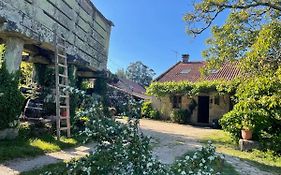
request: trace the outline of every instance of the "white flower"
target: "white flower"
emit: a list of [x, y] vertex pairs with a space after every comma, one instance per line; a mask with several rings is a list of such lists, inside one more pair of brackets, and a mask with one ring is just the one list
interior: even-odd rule
[[183, 171], [182, 170], [181, 175], [186, 175], [186, 173], [187, 172]]
[[202, 158], [201, 160], [203, 164], [204, 163], [206, 162], [205, 159]]

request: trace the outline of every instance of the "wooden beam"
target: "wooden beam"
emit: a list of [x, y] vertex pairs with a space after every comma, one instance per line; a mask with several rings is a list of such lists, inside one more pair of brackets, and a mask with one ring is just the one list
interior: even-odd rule
[[77, 76], [85, 78], [105, 78], [107, 77], [106, 73], [100, 72], [83, 71], [77, 71]]
[[47, 64], [51, 64], [51, 61], [48, 59], [42, 56], [38, 55], [36, 56], [23, 56], [23, 61], [31, 62], [32, 63]]

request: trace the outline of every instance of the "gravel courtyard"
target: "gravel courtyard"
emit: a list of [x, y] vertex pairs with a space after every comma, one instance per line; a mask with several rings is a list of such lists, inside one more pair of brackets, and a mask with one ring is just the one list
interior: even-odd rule
[[[144, 119], [140, 119], [140, 125], [141, 131], [147, 136], [152, 137], [153, 153], [164, 163], [169, 164], [173, 162], [176, 158], [186, 153], [186, 152], [194, 150], [202, 146], [202, 143], [199, 142], [200, 138], [216, 132], [217, 130], [206, 127], [199, 127], [188, 125], [181, 125], [177, 124], [158, 121]], [[236, 170], [238, 172], [242, 175], [272, 175], [272, 174], [261, 170], [257, 168], [252, 166], [248, 163], [237, 158], [225, 155], [225, 160], [233, 166]]]

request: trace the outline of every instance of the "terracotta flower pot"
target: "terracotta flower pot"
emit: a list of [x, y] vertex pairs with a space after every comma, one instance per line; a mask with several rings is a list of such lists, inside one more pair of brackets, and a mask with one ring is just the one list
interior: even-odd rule
[[241, 130], [241, 134], [243, 139], [248, 140], [252, 139], [252, 131], [250, 130]]

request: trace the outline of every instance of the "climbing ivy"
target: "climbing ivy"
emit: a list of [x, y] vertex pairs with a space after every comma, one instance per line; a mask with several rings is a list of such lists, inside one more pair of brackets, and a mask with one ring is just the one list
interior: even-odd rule
[[178, 94], [190, 96], [198, 95], [200, 93], [217, 92], [221, 94], [235, 94], [236, 89], [240, 82], [237, 78], [237, 80], [229, 81], [219, 81], [221, 80], [213, 81], [206, 81], [198, 82], [194, 83], [185, 81], [177, 82], [155, 82], [150, 85], [147, 89], [147, 94], [159, 97], [169, 95]]

